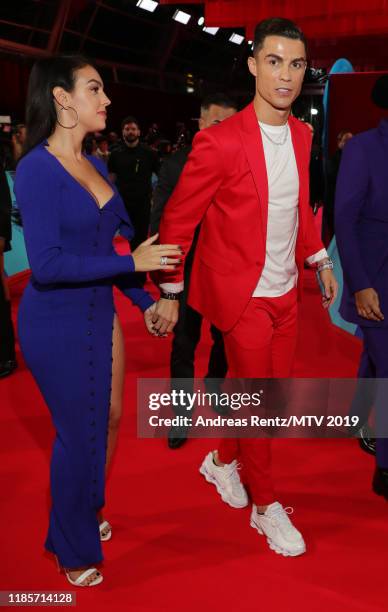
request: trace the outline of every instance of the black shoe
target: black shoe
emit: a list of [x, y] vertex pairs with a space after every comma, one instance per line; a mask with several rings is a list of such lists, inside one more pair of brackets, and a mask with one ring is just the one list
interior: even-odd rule
[[4, 362], [0, 362], [0, 378], [5, 377], [11, 374], [16, 369], [18, 364], [16, 360], [9, 360]]
[[188, 429], [185, 427], [171, 427], [171, 428], [168, 434], [168, 447], [174, 450], [180, 448], [187, 440], [187, 433]]
[[375, 493], [384, 497], [388, 502], [388, 469], [376, 467], [374, 475], [372, 484], [372, 488]]
[[359, 444], [361, 449], [371, 455], [376, 455], [376, 440], [373, 436], [373, 432], [369, 426], [365, 424], [358, 430]]

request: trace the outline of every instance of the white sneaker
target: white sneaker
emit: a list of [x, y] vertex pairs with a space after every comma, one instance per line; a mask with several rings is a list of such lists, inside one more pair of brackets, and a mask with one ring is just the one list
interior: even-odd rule
[[293, 525], [288, 516], [293, 513], [293, 509], [289, 507], [285, 508], [278, 502], [273, 502], [267, 509], [264, 514], [257, 514], [257, 507], [253, 504], [250, 525], [254, 528], [262, 535], [266, 535], [269, 547], [277, 553], [286, 556], [297, 556], [305, 553], [306, 549], [305, 543], [301, 534]]
[[214, 464], [213, 457], [213, 452], [210, 452], [205, 458], [199, 470], [208, 483], [214, 484], [223, 501], [234, 508], [245, 508], [248, 504], [248, 497], [245, 489], [240, 480], [238, 472], [240, 466], [235, 460], [231, 463], [221, 467]]

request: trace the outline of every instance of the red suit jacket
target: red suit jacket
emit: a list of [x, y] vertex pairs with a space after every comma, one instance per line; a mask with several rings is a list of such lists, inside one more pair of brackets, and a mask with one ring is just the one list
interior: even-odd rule
[[[268, 185], [264, 153], [260, 129], [252, 102], [245, 109], [219, 124], [198, 132], [193, 143], [193, 147], [179, 181], [164, 211], [161, 222], [159, 239], [161, 244], [179, 244], [188, 253], [196, 226], [202, 223], [190, 281], [189, 304], [222, 331], [227, 331], [233, 327], [245, 309], [259, 280], [265, 263], [268, 208]], [[289, 123], [299, 176], [299, 226], [295, 254], [298, 271], [298, 294], [300, 299], [302, 289], [304, 262], [306, 258], [324, 248], [315, 228], [314, 217], [309, 202], [309, 172], [311, 136], [308, 126], [290, 116]], [[183, 280], [183, 266], [174, 271], [161, 273], [160, 282], [178, 282]]]

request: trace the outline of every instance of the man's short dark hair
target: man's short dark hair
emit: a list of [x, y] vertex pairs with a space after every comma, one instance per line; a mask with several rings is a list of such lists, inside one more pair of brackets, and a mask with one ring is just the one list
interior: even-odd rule
[[208, 94], [203, 100], [201, 104], [201, 111], [205, 111], [209, 110], [210, 106], [215, 105], [219, 106], [223, 108], [232, 108], [237, 110], [237, 104], [230, 97], [223, 93], [217, 92], [219, 93]]
[[262, 21], [257, 24], [255, 29], [253, 53], [255, 55], [262, 49], [265, 38], [269, 36], [279, 36], [295, 40], [300, 40], [304, 44], [307, 54], [307, 42], [304, 34], [300, 28], [292, 21], [284, 18], [269, 18]]
[[124, 118], [121, 123], [121, 130], [123, 130], [125, 125], [132, 123], [136, 124], [139, 130], [140, 130], [140, 125], [138, 120], [133, 116], [128, 116]]

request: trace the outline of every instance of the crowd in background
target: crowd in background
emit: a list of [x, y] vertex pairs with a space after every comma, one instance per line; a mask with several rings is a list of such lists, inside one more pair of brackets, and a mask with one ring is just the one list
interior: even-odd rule
[[[167, 137], [157, 122], [152, 122], [143, 134], [139, 120], [131, 115], [122, 120], [121, 131], [98, 132], [88, 135], [84, 142], [84, 152], [100, 159], [108, 168], [111, 179], [115, 182], [120, 193], [135, 229], [135, 236], [131, 243], [132, 251], [147, 238], [149, 231], [153, 194], [157, 182], [160, 169], [164, 161], [179, 151], [185, 152], [190, 150], [193, 134], [184, 122], [177, 122], [174, 134]], [[0, 171], [3, 187], [1, 198], [2, 227], [0, 233], [0, 253], [2, 285], [0, 310], [2, 310], [3, 337], [7, 338], [6, 354], [0, 356], [0, 377], [11, 373], [16, 367], [13, 332], [10, 311], [9, 295], [5, 280], [3, 257], [4, 253], [11, 248], [11, 199], [5, 195], [7, 188], [4, 171], [14, 171], [23, 152], [23, 145], [25, 138], [25, 127], [23, 123], [15, 123], [9, 131], [0, 133]], [[334, 234], [334, 210], [335, 186], [343, 148], [353, 134], [348, 130], [341, 130], [337, 138], [337, 148], [333, 156], [324, 163], [322, 148], [313, 142], [310, 167], [310, 202], [315, 214], [323, 206], [322, 238], [325, 244], [329, 244]], [[17, 211], [13, 211], [14, 221], [21, 223]], [[145, 283], [145, 274], [141, 280]], [[309, 125], [313, 133], [313, 126]]]

